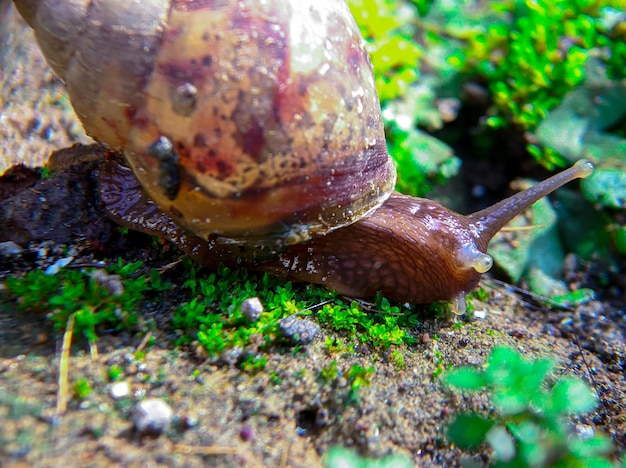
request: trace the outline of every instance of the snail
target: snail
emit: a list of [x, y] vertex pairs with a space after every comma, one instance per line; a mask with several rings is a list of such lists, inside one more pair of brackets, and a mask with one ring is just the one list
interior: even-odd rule
[[432, 201], [395, 193], [395, 165], [387, 152], [380, 106], [365, 44], [344, 0], [134, 0], [114, 1], [92, 0], [14, 0], [19, 11], [32, 28], [51, 67], [65, 81], [71, 102], [89, 135], [108, 148], [121, 151], [129, 167], [111, 158], [102, 164], [98, 174], [101, 201], [109, 217], [120, 224], [169, 239], [202, 264], [240, 266], [267, 272], [287, 279], [322, 284], [350, 297], [369, 297], [380, 293], [399, 302], [423, 303], [450, 299], [459, 313], [465, 310], [465, 297], [494, 262], [486, 252], [488, 243], [501, 227], [534, 202], [573, 179], [589, 176], [594, 166], [585, 160], [533, 187], [472, 215], [459, 215]]

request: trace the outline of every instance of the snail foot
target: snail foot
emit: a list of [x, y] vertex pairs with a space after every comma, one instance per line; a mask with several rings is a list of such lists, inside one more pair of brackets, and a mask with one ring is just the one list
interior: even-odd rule
[[460, 316], [465, 314], [467, 309], [466, 296], [466, 292], [461, 292], [451, 300], [450, 310], [456, 315]]

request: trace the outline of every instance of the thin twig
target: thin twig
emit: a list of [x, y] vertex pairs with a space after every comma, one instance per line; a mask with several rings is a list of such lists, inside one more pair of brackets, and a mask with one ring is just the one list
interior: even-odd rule
[[141, 352], [145, 347], [152, 336], [152, 332], [150, 331], [149, 331], [142, 340], [138, 347], [137, 346], [136, 353], [137, 353]]
[[287, 466], [289, 455], [290, 449], [292, 444], [288, 442], [287, 442], [286, 446], [281, 456], [280, 464], [280, 468], [284, 468]]
[[505, 226], [499, 230], [501, 231], [499, 232], [511, 232], [526, 231], [544, 228], [547, 226], [544, 224], [539, 224], [539, 225], [517, 226]]
[[75, 313], [72, 313], [69, 317], [66, 324], [66, 328], [64, 333], [59, 365], [58, 388], [56, 414], [59, 416], [66, 412], [67, 406], [68, 393], [69, 359], [75, 319]]
[[174, 450], [178, 452], [182, 452], [195, 454], [206, 455], [242, 455], [246, 449], [242, 447], [214, 446], [194, 446], [182, 444], [174, 444]]
[[95, 342], [89, 342], [90, 354], [92, 360], [95, 361], [97, 360], [99, 355], [97, 345]]

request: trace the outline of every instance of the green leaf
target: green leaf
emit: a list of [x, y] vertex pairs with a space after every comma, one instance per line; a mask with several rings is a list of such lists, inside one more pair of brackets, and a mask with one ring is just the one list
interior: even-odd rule
[[527, 409], [530, 403], [530, 395], [524, 393], [516, 390], [508, 389], [494, 392], [492, 399], [493, 404], [502, 415], [513, 415], [518, 414]]
[[458, 415], [457, 417], [448, 428], [448, 436], [452, 442], [462, 449], [469, 449], [476, 448], [484, 442], [487, 433], [491, 428], [495, 422], [491, 420], [484, 419], [477, 415], [470, 414]]
[[594, 409], [597, 403], [597, 396], [586, 383], [578, 379], [571, 377], [563, 377], [553, 388], [551, 394], [552, 404], [552, 408], [556, 413], [573, 414], [580, 414], [588, 412]]
[[601, 205], [614, 208], [626, 208], [626, 171], [616, 168], [597, 168], [592, 175], [582, 182], [583, 193], [591, 202], [603, 204]]
[[335, 446], [330, 448], [324, 459], [324, 466], [328, 468], [340, 467], [345, 468], [408, 468], [414, 466], [409, 458], [401, 455], [392, 454], [379, 459], [366, 458], [361, 456], [354, 450], [342, 447]]
[[498, 346], [493, 349], [488, 361], [488, 364], [485, 375], [490, 383], [495, 386], [507, 388], [514, 384], [518, 377], [517, 369], [525, 364], [522, 357], [517, 351], [511, 348], [503, 346]]
[[589, 119], [579, 115], [574, 109], [568, 108], [577, 104], [571, 104], [572, 98], [576, 92], [570, 94], [570, 99], [566, 98], [561, 106], [551, 112], [549, 117], [540, 124], [536, 131], [536, 138], [544, 145], [553, 148], [570, 161], [575, 161], [581, 158], [583, 153], [583, 147], [582, 140], [589, 127]]
[[616, 228], [614, 234], [613, 232], [613, 237], [615, 245], [618, 251], [622, 254], [626, 254], [626, 226], [621, 226]]
[[541, 389], [543, 383], [552, 372], [556, 366], [555, 360], [550, 358], [543, 358], [530, 362], [525, 366], [522, 383], [525, 392], [535, 392]]
[[461, 368], [453, 370], [447, 373], [445, 377], [445, 382], [446, 384], [462, 390], [479, 390], [486, 386], [487, 382], [481, 372], [469, 367], [461, 367]]
[[569, 189], [561, 189], [552, 196], [556, 200], [555, 207], [559, 220], [559, 228], [566, 250], [573, 252], [586, 260], [601, 259], [607, 262], [611, 262], [611, 254], [609, 246], [611, 240], [609, 231], [609, 227], [612, 221], [606, 212], [595, 209], [592, 203], [586, 200], [582, 194]]
[[487, 441], [494, 451], [496, 460], [507, 462], [513, 459], [516, 454], [516, 447], [515, 440], [506, 428], [498, 425], [491, 428], [486, 435], [486, 439]]
[[530, 250], [528, 271], [526, 275], [530, 290], [536, 294], [547, 297], [567, 293], [569, 290], [565, 282], [560, 279], [562, 272], [562, 266], [565, 260], [565, 255], [558, 232], [555, 225], [541, 236], [537, 237], [533, 243]]
[[[599, 434], [587, 439], [577, 438], [573, 437], [568, 440], [570, 449], [573, 454], [589, 462], [591, 457], [609, 454], [613, 452], [614, 448], [613, 444], [609, 438], [601, 434]], [[594, 464], [593, 466], [608, 466], [606, 465], [598, 465]]]

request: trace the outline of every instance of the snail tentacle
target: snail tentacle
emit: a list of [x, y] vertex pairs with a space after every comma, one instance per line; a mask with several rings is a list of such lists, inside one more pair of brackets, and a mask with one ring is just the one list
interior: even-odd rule
[[493, 265], [493, 258], [489, 255], [478, 250], [475, 244], [466, 244], [456, 251], [456, 258], [459, 268], [471, 268], [480, 273], [485, 273], [490, 270]]
[[563, 185], [578, 178], [585, 178], [593, 173], [594, 167], [590, 161], [580, 160], [572, 166], [533, 186], [485, 209], [467, 216], [478, 237], [481, 247], [485, 248], [493, 236], [506, 224], [523, 211], [542, 198], [548, 195]]

